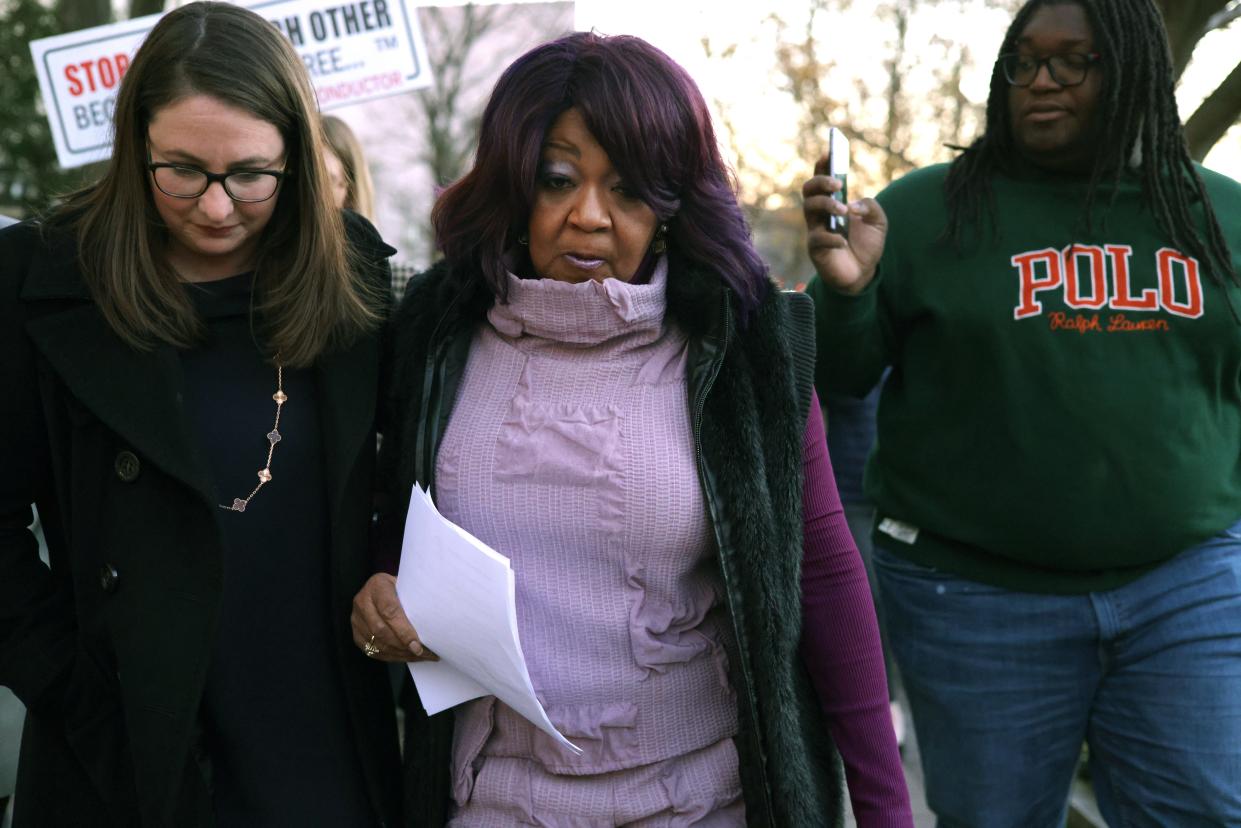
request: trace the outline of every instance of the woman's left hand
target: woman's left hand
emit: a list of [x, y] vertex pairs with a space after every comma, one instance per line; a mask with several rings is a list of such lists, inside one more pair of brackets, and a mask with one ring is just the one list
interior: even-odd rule
[[422, 645], [417, 633], [406, 615], [397, 595], [395, 577], [385, 573], [377, 573], [370, 578], [354, 598], [351, 619], [354, 643], [370, 658], [390, 662], [439, 661], [438, 656]]

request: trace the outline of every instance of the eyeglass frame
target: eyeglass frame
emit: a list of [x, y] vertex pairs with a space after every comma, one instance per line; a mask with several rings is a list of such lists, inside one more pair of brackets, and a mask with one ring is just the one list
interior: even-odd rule
[[[1028, 58], [1035, 63], [1034, 73], [1028, 83], [1019, 84], [1010, 77], [1005, 64], [1007, 58], [1021, 58], [1020, 53], [1013, 52], [999, 55], [996, 62], [1007, 83], [1011, 86], [1017, 88], [1028, 88], [1035, 83], [1042, 68], [1046, 67], [1049, 77], [1057, 86], [1068, 88], [1079, 86], [1085, 82], [1089, 74], [1089, 70], [1101, 60], [1102, 56], [1099, 52], [1073, 52], [1051, 55], [1041, 58]], [[1063, 58], [1070, 55], [1076, 55], [1086, 58], [1086, 63], [1081, 79], [1075, 82], [1069, 83], [1062, 82], [1056, 75], [1050, 61], [1058, 58]]]
[[[226, 195], [234, 202], [252, 204], [265, 202], [276, 196], [284, 179], [292, 177], [292, 173], [282, 170], [239, 169], [224, 173], [213, 173], [192, 165], [167, 162], [148, 162], [147, 168], [157, 189], [169, 197], [184, 199], [200, 198], [210, 187], [212, 183], [219, 182]], [[227, 178], [237, 174], [258, 174], [269, 175], [277, 179], [276, 187], [271, 194], [261, 199], [243, 199], [235, 197], [227, 186]], [[170, 168], [189, 170], [205, 176], [206, 182], [200, 192], [194, 195], [183, 195], [171, 193], [161, 187], [155, 174], [157, 169]]]

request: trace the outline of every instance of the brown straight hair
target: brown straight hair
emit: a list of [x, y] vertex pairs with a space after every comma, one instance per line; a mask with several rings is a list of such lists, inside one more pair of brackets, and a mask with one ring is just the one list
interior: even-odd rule
[[82, 274], [109, 325], [130, 346], [145, 350], [160, 342], [184, 349], [197, 343], [205, 330], [173, 269], [166, 260], [167, 231], [154, 207], [148, 170], [147, 128], [156, 111], [189, 95], [207, 95], [274, 125], [285, 140], [287, 177], [281, 184], [274, 213], [262, 233], [254, 267], [255, 311], [269, 356], [289, 366], [307, 367], [324, 351], [346, 344], [379, 322], [379, 298], [360, 276], [357, 254], [349, 248], [340, 211], [333, 206], [322, 154], [324, 146], [314, 94], [304, 67], [294, 49], [272, 24], [254, 12], [224, 2], [194, 2], [169, 12], [155, 26], [137, 52], [121, 84], [115, 110], [113, 154], [100, 182], [71, 196], [52, 219], [76, 225]]

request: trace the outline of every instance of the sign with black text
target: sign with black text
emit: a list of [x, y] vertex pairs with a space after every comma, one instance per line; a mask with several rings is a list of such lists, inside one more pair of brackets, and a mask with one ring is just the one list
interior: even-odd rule
[[[413, 0], [355, 0], [346, 3], [329, 0], [270, 0], [248, 6], [276, 26], [290, 41], [306, 66], [322, 111], [430, 86], [433, 79]], [[112, 115], [120, 82], [136, 50], [161, 15], [154, 15], [32, 41], [30, 46], [61, 167], [70, 168], [108, 158], [112, 139]]]

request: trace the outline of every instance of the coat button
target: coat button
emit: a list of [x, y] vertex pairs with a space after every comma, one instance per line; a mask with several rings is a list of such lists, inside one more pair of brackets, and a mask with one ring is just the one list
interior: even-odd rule
[[116, 590], [119, 577], [119, 572], [112, 564], [106, 564], [101, 567], [99, 574], [99, 581], [101, 589], [110, 593]]
[[141, 469], [141, 465], [136, 455], [132, 451], [124, 450], [117, 454], [114, 463], [114, 469], [119, 479], [124, 482], [130, 483], [137, 479]]

